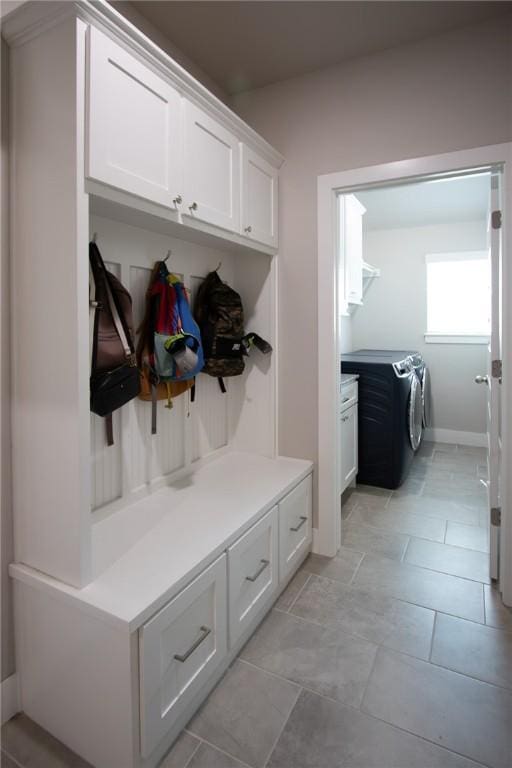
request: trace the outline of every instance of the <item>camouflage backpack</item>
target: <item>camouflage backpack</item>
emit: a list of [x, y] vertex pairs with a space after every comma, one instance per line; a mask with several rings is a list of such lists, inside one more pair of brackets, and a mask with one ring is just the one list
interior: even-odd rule
[[245, 367], [244, 358], [253, 344], [265, 354], [273, 351], [270, 345], [255, 333], [245, 334], [243, 306], [240, 295], [221, 279], [215, 270], [207, 275], [198, 290], [194, 305], [194, 317], [200, 329], [205, 361], [203, 372], [218, 378], [222, 393], [226, 391], [223, 378], [242, 374]]

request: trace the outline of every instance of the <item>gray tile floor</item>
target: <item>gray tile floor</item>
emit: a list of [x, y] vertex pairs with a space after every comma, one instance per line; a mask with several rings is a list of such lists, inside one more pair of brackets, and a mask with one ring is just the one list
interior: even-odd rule
[[[384, 768], [512, 768], [512, 613], [503, 606], [487, 575], [486, 497], [481, 481], [485, 457], [482, 449], [424, 443], [405, 484], [394, 492], [360, 486], [350, 494], [343, 507], [344, 531], [343, 546], [334, 560], [311, 556], [161, 764], [161, 768]], [[6, 768], [85, 768], [86, 764], [21, 714], [2, 727], [2, 765]]]

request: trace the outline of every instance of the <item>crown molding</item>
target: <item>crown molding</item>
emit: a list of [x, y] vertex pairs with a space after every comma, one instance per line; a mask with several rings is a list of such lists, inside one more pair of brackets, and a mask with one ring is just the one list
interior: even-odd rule
[[164, 77], [183, 95], [208, 112], [220, 123], [236, 135], [239, 139], [255, 149], [272, 165], [279, 168], [284, 161], [284, 157], [228, 107], [105, 0], [47, 0], [43, 2], [31, 0], [6, 15], [2, 20], [2, 35], [10, 47], [20, 46], [68, 18], [77, 18], [100, 29], [148, 65], [158, 74]]

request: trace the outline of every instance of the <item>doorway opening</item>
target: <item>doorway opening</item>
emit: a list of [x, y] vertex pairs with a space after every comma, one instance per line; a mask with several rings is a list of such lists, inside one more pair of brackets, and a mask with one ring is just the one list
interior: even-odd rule
[[[358, 538], [358, 523], [377, 529], [376, 521], [387, 519], [396, 526], [399, 512], [415, 516], [399, 524], [418, 522], [424, 532], [404, 558], [428, 568], [429, 558], [440, 557], [439, 543], [477, 553], [473, 560], [488, 573], [484, 580], [498, 580], [507, 595], [512, 574], [506, 554], [511, 546], [506, 516], [507, 478], [500, 484], [499, 466], [502, 453], [508, 454], [508, 406], [502, 402], [502, 345], [509, 345], [502, 333], [503, 304], [501, 295], [509, 265], [501, 263], [503, 229], [500, 214], [506, 182], [505, 165], [511, 147], [487, 148], [488, 162], [482, 162], [484, 151], [476, 150], [329, 175], [319, 179], [319, 358], [334, 351], [333, 408], [321, 407], [322, 391], [319, 402], [319, 524], [315, 543], [317, 552], [332, 555], [348, 536]], [[329, 272], [335, 277], [332, 314], [321, 300]], [[334, 321], [333, 347], [321, 342], [326, 320]], [[435, 518], [444, 520], [443, 532], [433, 522], [430, 534], [425, 532]], [[324, 463], [329, 439], [334, 461]], [[356, 503], [365, 508], [352, 517]], [[333, 537], [326, 549], [326, 532]], [[416, 172], [403, 173], [405, 164]], [[330, 495], [331, 509], [323, 507]], [[379, 519], [377, 509], [386, 510]]]

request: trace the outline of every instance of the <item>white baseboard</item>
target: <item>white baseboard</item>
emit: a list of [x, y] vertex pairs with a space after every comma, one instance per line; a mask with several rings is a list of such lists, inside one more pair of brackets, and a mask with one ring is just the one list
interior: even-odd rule
[[426, 428], [424, 434], [424, 439], [428, 441], [444, 443], [452, 443], [461, 445], [481, 447], [487, 447], [487, 437], [486, 433], [481, 433], [461, 431], [438, 428]]
[[1, 722], [2, 726], [6, 722], [18, 712], [20, 712], [18, 683], [17, 674], [15, 673], [1, 682]]

